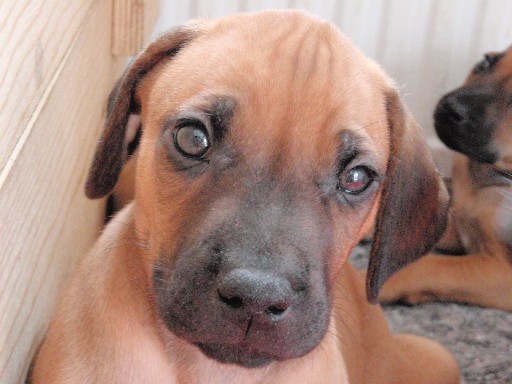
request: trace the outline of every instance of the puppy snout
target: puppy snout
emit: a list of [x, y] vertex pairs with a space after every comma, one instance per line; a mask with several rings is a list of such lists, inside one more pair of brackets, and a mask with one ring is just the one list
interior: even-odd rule
[[468, 108], [464, 104], [457, 96], [453, 94], [449, 94], [441, 99], [439, 103], [436, 111], [436, 115], [441, 118], [450, 123], [454, 125], [459, 125], [464, 124], [468, 117]]
[[442, 98], [437, 105], [434, 116], [434, 120], [436, 132], [443, 143], [453, 150], [461, 152], [478, 161], [491, 163], [495, 161], [497, 155], [492, 143], [494, 121], [492, 111], [495, 100], [493, 96], [486, 88], [482, 89], [473, 87], [468, 89], [464, 88], [453, 91]]
[[292, 305], [294, 294], [291, 284], [286, 278], [270, 272], [253, 269], [247, 269], [239, 268], [231, 271], [224, 276], [218, 287], [218, 295], [220, 300], [229, 308], [234, 311], [240, 312], [249, 317], [257, 316], [274, 321], [280, 320], [287, 316]]

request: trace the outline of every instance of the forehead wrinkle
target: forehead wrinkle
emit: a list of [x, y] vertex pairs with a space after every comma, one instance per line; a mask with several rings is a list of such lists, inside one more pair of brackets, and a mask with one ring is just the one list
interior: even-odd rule
[[[272, 78], [272, 83], [269, 87], [269, 80], [258, 78], [248, 86], [244, 87], [249, 95], [246, 106], [251, 110], [247, 115], [247, 119], [244, 125], [251, 124], [250, 132], [245, 133], [253, 137], [251, 141], [258, 141], [263, 140], [261, 147], [271, 153], [268, 157], [273, 165], [282, 161], [283, 154], [291, 152], [296, 143], [304, 133], [311, 139], [315, 137], [310, 131], [314, 127], [322, 127], [334, 117], [335, 112], [328, 114], [327, 118], [321, 119], [325, 115], [326, 99], [330, 93], [327, 87], [329, 79], [313, 84], [308, 84], [302, 81], [294, 81], [294, 77], [290, 73], [304, 72], [305, 68], [297, 69], [297, 65], [290, 66], [290, 60], [287, 52], [281, 52], [280, 58], [274, 70], [278, 70]], [[300, 55], [301, 44], [296, 44], [294, 48], [290, 53]], [[308, 39], [307, 33], [295, 35], [295, 39]], [[331, 52], [327, 48], [329, 62], [331, 59]], [[291, 141], [290, 136], [295, 136]]]
[[299, 47], [301, 53], [300, 57], [302, 61], [301, 65], [296, 66], [297, 70], [302, 69], [302, 81], [304, 85], [308, 85], [310, 81], [315, 81], [315, 83], [321, 83], [323, 87], [328, 84], [329, 80], [333, 78], [334, 65], [334, 59], [332, 50], [333, 46], [336, 42], [332, 39], [332, 31], [327, 27], [322, 25], [314, 27], [305, 40], [303, 46]]
[[506, 52], [505, 56], [502, 59], [502, 64], [503, 68], [502, 70], [504, 74], [504, 78], [505, 87], [508, 91], [512, 91], [512, 48], [509, 48]]
[[322, 94], [327, 94], [329, 83], [333, 78], [333, 45], [339, 43], [333, 39], [333, 31], [328, 24], [319, 23], [308, 26], [304, 30], [300, 35], [295, 32], [290, 36], [286, 36], [289, 48], [285, 51], [281, 51], [274, 64], [276, 71], [274, 80], [283, 81], [283, 88], [287, 90], [292, 97], [292, 103], [302, 105], [305, 101], [310, 102], [313, 96], [319, 97]]
[[[278, 36], [277, 31], [272, 31], [271, 36], [275, 38], [275, 42], [270, 41], [269, 43], [265, 44], [265, 46], [271, 48], [271, 49], [268, 55], [268, 63], [274, 63], [279, 62], [285, 54], [283, 54], [292, 39], [293, 38], [300, 41], [304, 38], [305, 33], [299, 34], [297, 30], [297, 23], [294, 19], [286, 30], [280, 30], [281, 33]], [[260, 42], [263, 42], [263, 38]]]
[[297, 79], [298, 80], [299, 76], [305, 74], [310, 71], [308, 68], [311, 64], [311, 50], [312, 42], [314, 45], [314, 34], [310, 32], [315, 28], [312, 26], [305, 29], [301, 35], [300, 39], [293, 41], [293, 44], [290, 48], [290, 59], [289, 61], [291, 69], [291, 80], [293, 85]]
[[[299, 96], [300, 101], [304, 93], [311, 85], [310, 80], [315, 77], [315, 88], [324, 83], [328, 83], [333, 71], [333, 54], [332, 49], [334, 44], [339, 45], [341, 35], [328, 24], [323, 22], [300, 19], [293, 19], [286, 23], [287, 28], [265, 29], [265, 36], [253, 35], [248, 36], [248, 45], [259, 52], [259, 58], [255, 59], [253, 67], [252, 76], [245, 76], [257, 90], [264, 86], [267, 93], [279, 93], [287, 92], [289, 96]], [[241, 68], [240, 72], [247, 73], [247, 68]], [[350, 50], [350, 43], [345, 47]], [[295, 90], [293, 94], [288, 91]], [[243, 57], [248, 55], [236, 55]], [[273, 96], [269, 95], [269, 99]]]
[[501, 53], [501, 58], [496, 65], [497, 69], [497, 72], [509, 78], [512, 73], [512, 45], [505, 50]]

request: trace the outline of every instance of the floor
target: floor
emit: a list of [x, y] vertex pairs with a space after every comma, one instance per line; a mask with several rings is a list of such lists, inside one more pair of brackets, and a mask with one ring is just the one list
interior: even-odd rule
[[[456, 304], [433, 303], [410, 307], [399, 305], [390, 305], [383, 307], [387, 316], [391, 327], [396, 332], [408, 332], [428, 337], [437, 340], [450, 350], [455, 356], [460, 365], [465, 384], [504, 383], [512, 383], [512, 313], [502, 311]], [[370, 245], [361, 245], [355, 249], [351, 258], [352, 263], [358, 268], [365, 268]]]

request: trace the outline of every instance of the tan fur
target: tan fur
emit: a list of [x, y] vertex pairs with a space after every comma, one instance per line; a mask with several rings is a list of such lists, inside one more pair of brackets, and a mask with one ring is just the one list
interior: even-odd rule
[[[404, 157], [409, 164], [398, 166], [398, 158], [417, 145], [411, 141], [400, 147], [402, 136], [410, 140], [418, 135], [407, 112], [395, 103], [401, 103], [391, 82], [376, 65], [367, 59], [330, 25], [298, 12], [269, 12], [255, 15], [232, 16], [198, 28], [201, 32], [173, 60], [162, 60], [141, 80], [135, 98], [142, 107], [143, 136], [138, 150], [134, 201], [113, 218], [92, 250], [84, 259], [64, 295], [35, 363], [33, 383], [131, 383], [210, 384], [303, 383], [312, 384], [457, 383], [459, 379], [457, 365], [452, 355], [437, 343], [411, 335], [392, 335], [380, 307], [367, 303], [363, 281], [347, 261], [351, 250], [374, 223], [379, 212], [379, 220], [389, 229], [395, 224], [386, 222], [384, 207], [397, 195], [391, 181], [383, 181], [386, 191], [379, 190], [371, 200], [343, 216], [332, 202], [333, 222], [332, 244], [336, 247], [332, 259], [327, 260], [332, 288], [332, 311], [328, 330], [319, 345], [305, 356], [273, 363], [263, 368], [251, 368], [222, 364], [205, 356], [198, 348], [168, 331], [156, 312], [151, 279], [153, 266], [162, 249], [172, 255], [178, 239], [187, 234], [194, 216], [193, 197], [206, 180], [202, 175], [191, 181], [187, 176], [171, 170], [159, 150], [161, 127], [168, 117], [219, 92], [233, 96], [240, 104], [232, 124], [238, 128], [229, 133], [230, 141], [243, 147], [243, 160], [254, 169], [272, 168], [277, 178], [312, 181], [332, 166], [337, 148], [332, 136], [341, 128], [358, 132], [363, 138], [365, 150], [375, 156], [378, 171], [402, 174], [415, 166], [426, 168], [436, 204], [428, 207], [436, 225], [443, 206], [444, 190], [428, 156], [418, 161]], [[368, 283], [374, 295], [387, 276], [386, 269], [376, 263], [375, 272], [378, 281]], [[103, 194], [96, 186], [98, 168], [93, 168], [88, 193], [94, 197]], [[234, 193], [226, 196], [215, 208], [229, 207], [238, 196]], [[386, 259], [383, 267], [398, 268], [408, 261]], [[292, 61], [279, 59], [283, 53], [296, 59]], [[390, 104], [386, 105], [386, 95], [393, 95]], [[390, 105], [394, 116], [387, 116]], [[381, 257], [378, 248], [373, 257]]]
[[[512, 186], [508, 182], [500, 185], [482, 187], [485, 175], [494, 173], [498, 170], [504, 172], [512, 172], [512, 130], [512, 113], [509, 107], [505, 115], [495, 116], [498, 122], [491, 141], [499, 150], [499, 157], [494, 165], [479, 163], [458, 152], [455, 156], [452, 177], [453, 197], [448, 228], [437, 246], [441, 250], [464, 252], [464, 256], [450, 256], [431, 253], [394, 275], [388, 280], [380, 294], [381, 302], [391, 302], [400, 300], [415, 304], [435, 300], [460, 302], [512, 311], [512, 247], [504, 240], [511, 237]], [[462, 90], [469, 86], [480, 86], [494, 87], [500, 83], [503, 87], [501, 91], [509, 97], [512, 93], [512, 48], [509, 48], [494, 70], [489, 73], [478, 76], [470, 74]]]

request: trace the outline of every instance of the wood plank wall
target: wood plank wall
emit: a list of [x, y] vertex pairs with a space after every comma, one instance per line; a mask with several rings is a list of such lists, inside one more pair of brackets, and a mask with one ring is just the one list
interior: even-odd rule
[[436, 157], [445, 175], [450, 173], [451, 155], [436, 137], [432, 124], [432, 112], [441, 95], [461, 84], [471, 67], [486, 51], [503, 49], [512, 44], [512, 1], [508, 0], [220, 0], [216, 1], [202, 0], [162, 0], [162, 13], [156, 28], [158, 32], [192, 18], [203, 17], [218, 17], [229, 13], [261, 10], [271, 8], [296, 8], [310, 12], [332, 22], [353, 40], [355, 44], [376, 61], [396, 80], [409, 107], [428, 135], [430, 147], [438, 153]]
[[22, 383], [31, 357], [41, 340], [62, 288], [80, 257], [84, 255], [98, 234], [102, 224], [103, 202], [86, 200], [83, 190], [83, 184], [105, 113], [106, 98], [128, 55], [136, 52], [151, 29], [159, 7], [158, 0], [80, 0], [65, 2], [57, 0], [1, 0], [0, 5], [0, 43], [2, 50], [0, 63], [0, 206], [0, 383]]

